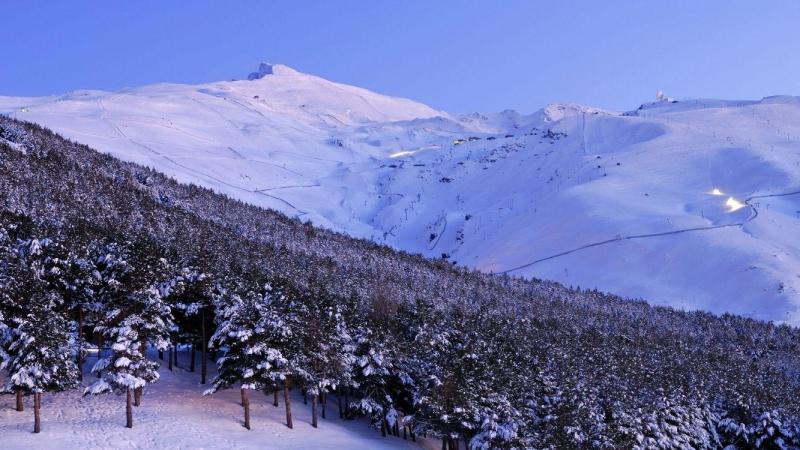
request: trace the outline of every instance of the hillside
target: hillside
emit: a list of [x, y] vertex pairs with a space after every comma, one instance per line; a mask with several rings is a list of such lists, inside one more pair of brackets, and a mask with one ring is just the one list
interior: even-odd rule
[[800, 234], [800, 153], [796, 152], [800, 104], [794, 97], [774, 97], [756, 101], [691, 100], [677, 102], [666, 99], [623, 114], [571, 104], [554, 104], [528, 116], [511, 111], [455, 116], [413, 101], [385, 96], [298, 72], [284, 66], [263, 65], [250, 79], [195, 85], [162, 84], [111, 92], [83, 91], [43, 98], [0, 97], [0, 112], [49, 127], [67, 137], [127, 161], [149, 166], [182, 182], [194, 183], [257, 206], [267, 207], [335, 231], [483, 271], [554, 280], [566, 285], [594, 288], [663, 305], [745, 315], [760, 319], [797, 323], [800, 298], [800, 246], [791, 236]]
[[[23, 214], [38, 221], [46, 233], [78, 251], [82, 242], [98, 238], [122, 241], [135, 236], [153, 242], [175, 261], [206, 260], [207, 269], [222, 280], [248, 275], [262, 280], [287, 279], [310, 300], [362, 305], [381, 304], [384, 322], [358, 320], [353, 323], [391, 333], [386, 343], [398, 346], [392, 360], [409, 370], [418, 402], [402, 413], [420, 431], [493, 445], [576, 447], [593, 438], [608, 448], [630, 447], [667, 438], [703, 449], [767, 434], [764, 416], [782, 421], [780, 433], [768, 436], [793, 442], [800, 407], [796, 395], [800, 365], [797, 329], [730, 315], [720, 316], [650, 306], [593, 291], [569, 289], [555, 283], [485, 274], [426, 259], [333, 232], [190, 185], [181, 184], [145, 167], [121, 161], [60, 137], [36, 125], [0, 117], [0, 188], [3, 213]], [[314, 294], [322, 286], [331, 296]]]

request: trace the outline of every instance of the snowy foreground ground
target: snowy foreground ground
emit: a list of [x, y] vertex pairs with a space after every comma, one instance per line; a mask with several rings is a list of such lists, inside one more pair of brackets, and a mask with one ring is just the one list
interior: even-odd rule
[[[293, 400], [294, 430], [285, 427], [285, 412], [282, 397], [278, 408], [272, 407], [272, 397], [251, 392], [252, 428], [249, 432], [242, 425], [242, 413], [238, 390], [223, 391], [210, 397], [201, 395], [206, 387], [199, 386], [199, 374], [180, 368], [171, 373], [163, 364], [160, 381], [146, 389], [141, 407], [134, 408], [134, 429], [125, 428], [125, 396], [105, 395], [83, 398], [81, 389], [53, 395], [44, 395], [42, 401], [42, 434], [32, 434], [33, 420], [32, 400], [26, 397], [25, 412], [14, 411], [14, 396], [0, 395], [0, 448], [5, 450], [20, 449], [123, 449], [134, 448], [151, 449], [206, 448], [245, 449], [252, 448], [301, 449], [398, 449], [421, 448], [419, 444], [392, 437], [383, 438], [364, 421], [344, 421], [339, 419], [336, 404], [329, 404], [328, 419], [320, 421], [319, 429], [313, 429], [310, 423], [311, 411], [296, 390]], [[86, 366], [87, 372], [95, 360], [91, 356]], [[92, 375], [86, 375], [84, 385], [93, 381]]]

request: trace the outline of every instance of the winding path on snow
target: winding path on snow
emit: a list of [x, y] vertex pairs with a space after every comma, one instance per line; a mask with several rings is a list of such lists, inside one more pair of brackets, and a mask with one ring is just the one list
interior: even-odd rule
[[624, 236], [618, 235], [617, 237], [587, 244], [553, 255], [535, 260], [528, 263], [498, 272], [501, 274], [506, 274], [532, 266], [538, 263], [564, 256], [587, 249], [625, 240], [629, 240], [649, 238], [699, 231], [706, 231], [732, 227], [741, 227], [750, 222], [758, 217], [759, 213], [758, 209], [749, 202], [757, 199], [788, 196], [800, 194], [800, 190], [793, 191], [777, 194], [755, 195], [748, 198], [743, 202], [751, 209], [751, 215], [746, 219], [740, 222], [721, 225], [680, 229], [662, 232]]

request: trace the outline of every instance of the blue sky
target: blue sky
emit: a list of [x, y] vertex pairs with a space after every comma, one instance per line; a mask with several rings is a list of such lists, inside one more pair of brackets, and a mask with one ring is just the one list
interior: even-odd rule
[[4, 0], [0, 9], [0, 95], [45, 95], [86, 88], [116, 89], [162, 81], [192, 83], [245, 77], [262, 60], [287, 64], [299, 70], [384, 93], [409, 97], [452, 112], [493, 111], [511, 108], [529, 113], [552, 101], [571, 101], [618, 110], [632, 109], [662, 90], [674, 97], [760, 98], [771, 94], [800, 94], [800, 2], [790, 1], [496, 1], [134, 1], [32, 1]]

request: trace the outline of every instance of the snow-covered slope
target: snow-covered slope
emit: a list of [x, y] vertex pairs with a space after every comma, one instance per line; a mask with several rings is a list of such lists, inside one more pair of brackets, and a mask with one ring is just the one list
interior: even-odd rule
[[800, 99], [776, 96], [758, 101], [695, 100], [676, 102], [663, 100], [624, 114], [570, 104], [553, 104], [529, 116], [510, 111], [457, 117], [408, 100], [384, 96], [297, 72], [285, 66], [264, 65], [246, 81], [219, 82], [196, 86], [165, 84], [113, 92], [79, 91], [56, 97], [34, 98], [0, 97], [0, 111], [53, 128], [66, 136], [126, 160], [147, 164], [182, 181], [201, 184], [254, 204], [274, 208], [336, 230], [489, 271], [554, 279], [569, 285], [601, 289], [658, 303], [800, 323], [800, 147]]

